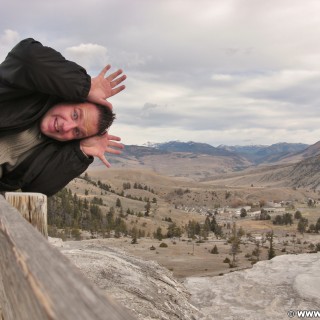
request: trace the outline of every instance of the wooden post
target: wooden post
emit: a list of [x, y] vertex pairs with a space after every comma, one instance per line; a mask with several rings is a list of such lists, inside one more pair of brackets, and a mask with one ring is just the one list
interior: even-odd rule
[[28, 221], [36, 228], [48, 239], [47, 216], [47, 199], [46, 195], [39, 193], [10, 192], [6, 192], [5, 195], [6, 200], [21, 213], [24, 218]]
[[122, 306], [95, 287], [80, 272], [72, 263], [55, 248], [21, 216], [19, 212], [14, 208], [0, 195], [0, 320], [7, 320], [101, 320], [134, 320], [135, 318]]

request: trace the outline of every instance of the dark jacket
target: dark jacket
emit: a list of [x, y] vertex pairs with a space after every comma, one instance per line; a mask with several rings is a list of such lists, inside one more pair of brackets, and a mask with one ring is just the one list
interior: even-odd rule
[[[72, 102], [84, 102], [90, 89], [91, 78], [82, 67], [73, 62], [67, 60], [59, 53], [51, 48], [43, 46], [33, 39], [25, 39], [15, 46], [0, 66], [0, 136], [5, 136], [9, 134], [22, 131], [39, 122], [41, 118], [52, 106], [61, 101]], [[4, 172], [0, 182], [0, 191], [20, 189], [31, 192], [39, 192], [49, 195], [54, 194], [69, 182], [87, 169], [93, 158], [88, 158], [80, 151], [80, 141], [60, 142], [48, 138], [36, 148], [37, 149], [12, 172]]]

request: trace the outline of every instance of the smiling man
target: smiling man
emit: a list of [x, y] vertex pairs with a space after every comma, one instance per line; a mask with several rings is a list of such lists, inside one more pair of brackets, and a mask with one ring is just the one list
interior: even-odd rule
[[66, 141], [76, 139], [81, 139], [103, 133], [112, 123], [115, 117], [112, 111], [106, 107], [87, 102], [87, 103], [76, 104], [72, 103], [60, 103], [49, 109], [40, 122], [40, 129], [43, 134], [53, 139], [61, 141]]
[[109, 76], [105, 76], [110, 67], [106, 66], [98, 76], [91, 78], [84, 68], [71, 61], [66, 60], [60, 53], [49, 47], [45, 47], [39, 42], [30, 38], [22, 41], [10, 51], [4, 62], [0, 66], [0, 191], [21, 189], [25, 191], [40, 192], [51, 196], [74, 178], [84, 172], [92, 162], [94, 156], [99, 157], [106, 166], [111, 166], [105, 158], [105, 152], [119, 154], [123, 146], [118, 142], [121, 138], [107, 134], [107, 130], [111, 125], [115, 117], [110, 103], [106, 99], [122, 91], [125, 87], [121, 84], [126, 78], [120, 69]]

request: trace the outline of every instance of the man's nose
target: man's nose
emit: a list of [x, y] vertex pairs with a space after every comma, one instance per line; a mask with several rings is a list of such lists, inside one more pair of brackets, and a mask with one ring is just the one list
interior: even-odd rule
[[65, 122], [63, 126], [63, 131], [66, 132], [67, 132], [75, 128], [77, 125], [76, 123], [72, 121], [67, 121], [69, 122]]

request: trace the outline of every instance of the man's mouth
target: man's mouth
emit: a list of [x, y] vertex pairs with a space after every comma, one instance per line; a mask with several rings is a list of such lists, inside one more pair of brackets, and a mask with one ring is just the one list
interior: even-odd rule
[[54, 124], [55, 129], [58, 133], [59, 132], [58, 121], [58, 120], [56, 117]]

